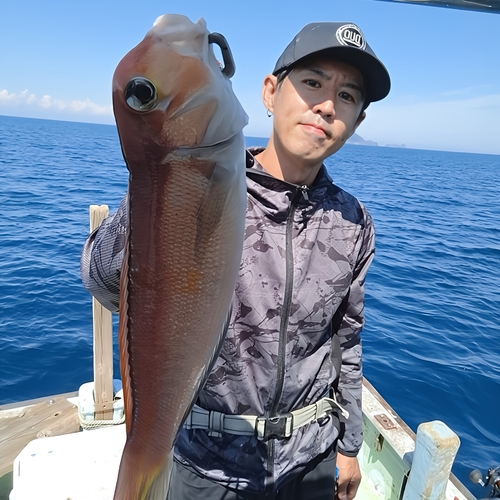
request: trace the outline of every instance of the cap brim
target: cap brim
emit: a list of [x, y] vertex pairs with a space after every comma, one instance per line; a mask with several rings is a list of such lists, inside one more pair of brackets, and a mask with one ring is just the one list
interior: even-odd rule
[[[388, 72], [384, 65], [375, 57], [369, 53], [353, 47], [345, 46], [340, 47], [332, 47], [308, 54], [289, 65], [286, 67], [292, 67], [307, 58], [313, 56], [322, 56], [331, 57], [351, 65], [357, 69], [362, 74], [366, 91], [366, 102], [375, 102], [383, 99], [389, 94], [391, 86], [390, 77]], [[285, 68], [281, 68], [278, 72]]]

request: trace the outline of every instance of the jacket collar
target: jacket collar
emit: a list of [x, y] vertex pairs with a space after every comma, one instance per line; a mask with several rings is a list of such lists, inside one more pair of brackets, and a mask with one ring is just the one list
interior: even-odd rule
[[[251, 147], [246, 150], [246, 161], [247, 173], [253, 173], [271, 178], [280, 183], [282, 183], [296, 189], [301, 188], [301, 186], [281, 180], [275, 178], [265, 170], [255, 157], [257, 155], [264, 151], [265, 147]], [[313, 183], [309, 188], [310, 191], [314, 191], [319, 188], [327, 187], [334, 182], [328, 173], [324, 164], [323, 163]]]
[[297, 206], [300, 208], [312, 208], [318, 205], [323, 199], [328, 188], [332, 187], [333, 183], [323, 163], [312, 186], [305, 188], [301, 186], [278, 179], [269, 174], [254, 157], [266, 148], [260, 147], [247, 148], [246, 158], [247, 188], [249, 194], [259, 202], [261, 206], [264, 206], [268, 212], [275, 215], [288, 213], [292, 201], [301, 191], [302, 195], [298, 200]]

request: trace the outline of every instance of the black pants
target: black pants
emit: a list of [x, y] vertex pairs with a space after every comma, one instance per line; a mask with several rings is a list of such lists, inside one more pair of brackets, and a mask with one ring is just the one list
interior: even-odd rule
[[313, 461], [297, 476], [280, 488], [278, 492], [267, 496], [234, 491], [211, 481], [196, 474], [175, 461], [171, 476], [167, 500], [305, 500], [333, 500], [335, 495], [336, 481], [336, 449], [324, 454]]

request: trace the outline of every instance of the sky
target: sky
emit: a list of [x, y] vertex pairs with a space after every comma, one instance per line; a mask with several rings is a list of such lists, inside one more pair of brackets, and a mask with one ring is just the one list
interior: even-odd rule
[[269, 137], [272, 124], [261, 101], [261, 85], [284, 48], [306, 23], [321, 21], [346, 21], [356, 23], [362, 30], [368, 43], [389, 70], [392, 82], [391, 94], [385, 100], [369, 105], [366, 118], [357, 131], [364, 139], [374, 141], [380, 145], [403, 144], [410, 148], [500, 154], [500, 15], [372, 0], [329, 0], [323, 1], [291, 0], [172, 0], [168, 1], [90, 0], [79, 2], [64, 0], [19, 0], [0, 3], [0, 115], [114, 124], [111, 102], [111, 83], [113, 72], [121, 58], [142, 39], [158, 16], [165, 13], [184, 14], [194, 21], [201, 17], [207, 20], [208, 30], [222, 33], [229, 42], [237, 66], [232, 86], [250, 118], [245, 136]]

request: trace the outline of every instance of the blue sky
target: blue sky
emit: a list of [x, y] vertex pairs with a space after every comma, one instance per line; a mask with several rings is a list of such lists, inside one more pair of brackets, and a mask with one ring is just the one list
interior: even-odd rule
[[234, 89], [251, 119], [244, 133], [250, 136], [268, 136], [271, 124], [260, 99], [261, 83], [284, 48], [304, 24], [316, 21], [350, 21], [360, 25], [368, 42], [389, 70], [392, 80], [392, 92], [386, 100], [368, 107], [367, 118], [357, 131], [360, 135], [381, 145], [405, 143], [407, 147], [500, 154], [500, 15], [370, 0], [332, 0], [326, 1], [284, 0], [220, 1], [194, 0], [146, 1], [87, 0], [83, 2], [20, 0], [2, 3], [0, 12], [0, 114], [18, 116], [114, 124], [111, 106], [111, 80], [115, 67], [123, 55], [141, 40], [158, 15], [165, 13], [181, 13], [194, 20], [204, 16], [210, 31], [219, 31], [228, 38], [238, 69], [233, 79]]

